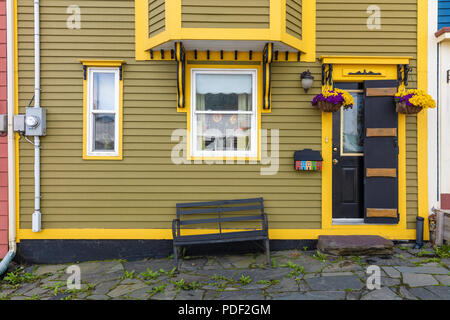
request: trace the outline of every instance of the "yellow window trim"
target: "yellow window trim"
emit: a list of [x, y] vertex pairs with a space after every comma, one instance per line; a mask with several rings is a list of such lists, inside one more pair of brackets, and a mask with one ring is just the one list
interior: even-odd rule
[[[333, 113], [322, 112], [322, 156], [324, 160], [322, 168], [322, 230], [332, 230], [334, 235], [336, 231], [355, 230], [365, 230], [370, 234], [375, 234], [378, 232], [391, 235], [396, 234], [399, 240], [398, 236], [408, 232], [406, 220], [406, 120], [405, 115], [399, 113], [398, 120], [398, 142], [399, 146], [398, 165], [398, 205], [400, 216], [399, 223], [395, 225], [374, 225], [368, 224], [351, 226], [345, 225], [333, 225], [332, 220], [332, 142], [333, 135], [332, 126]], [[322, 64], [333, 64], [332, 75], [332, 81], [360, 82], [366, 80], [397, 80], [397, 64], [409, 64], [409, 60], [413, 57], [408, 57], [350, 56], [321, 56]], [[376, 71], [380, 75], [349, 75], [349, 71]], [[326, 72], [330, 69], [326, 67]]]
[[[87, 130], [88, 118], [88, 114], [87, 112], [88, 108], [87, 93], [88, 89], [87, 84], [88, 80], [87, 79], [89, 73], [86, 69], [86, 79], [83, 79], [83, 154], [82, 158], [85, 160], [123, 160], [123, 75], [119, 82], [119, 111], [118, 116], [119, 130], [118, 145], [118, 156], [91, 156], [87, 154], [87, 143], [88, 135]], [[89, 69], [90, 67], [101, 68], [115, 68], [120, 67], [126, 62], [123, 60], [80, 60], [81, 63]]]
[[[187, 112], [187, 129], [188, 133], [187, 142], [187, 160], [206, 160], [215, 161], [220, 160], [224, 161], [229, 160], [237, 161], [241, 160], [248, 161], [259, 161], [261, 157], [261, 114], [266, 112], [262, 110], [262, 64], [245, 65], [237, 64], [232, 65], [222, 64], [191, 64], [187, 63], [185, 71], [186, 89], [185, 87], [186, 103], [186, 107], [182, 109], [178, 109], [178, 112]], [[191, 156], [191, 147], [190, 143], [191, 123], [191, 70], [194, 68], [217, 69], [257, 69], [257, 157], [195, 157]]]
[[182, 0], [165, 0], [165, 30], [150, 38], [148, 34], [149, 27], [148, 6], [149, 0], [135, 0], [135, 44], [136, 60], [149, 60], [148, 54], [148, 50], [159, 46], [169, 41], [196, 40], [221, 40], [282, 42], [302, 52], [301, 61], [308, 62], [315, 62], [316, 58], [316, 1], [303, 1], [302, 8], [302, 38], [301, 40], [294, 37], [286, 32], [286, 0], [270, 0], [270, 26], [268, 29], [246, 28], [186, 28], [182, 27], [182, 13], [181, 15]]

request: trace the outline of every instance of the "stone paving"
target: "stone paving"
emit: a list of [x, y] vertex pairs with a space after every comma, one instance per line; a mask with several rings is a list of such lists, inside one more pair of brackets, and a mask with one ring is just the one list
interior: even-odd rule
[[[70, 275], [66, 272], [71, 264], [18, 266], [14, 270], [10, 270], [0, 281], [0, 300], [63, 300], [67, 299], [88, 300], [146, 299], [167, 300], [359, 300], [450, 300], [450, 278], [449, 267], [450, 261], [448, 249], [436, 251], [427, 244], [421, 250], [413, 249], [413, 243], [397, 244], [392, 256], [354, 256], [338, 257], [325, 255], [317, 251], [297, 250], [275, 251], [271, 253], [272, 269], [264, 265], [265, 257], [263, 253], [193, 257], [184, 257], [178, 272], [174, 271], [172, 258], [131, 261], [118, 260], [85, 262], [75, 264], [81, 269], [81, 287], [77, 289], [69, 289], [66, 282]], [[379, 266], [381, 288], [369, 290], [366, 284], [371, 282], [373, 272], [367, 273], [369, 266]]]

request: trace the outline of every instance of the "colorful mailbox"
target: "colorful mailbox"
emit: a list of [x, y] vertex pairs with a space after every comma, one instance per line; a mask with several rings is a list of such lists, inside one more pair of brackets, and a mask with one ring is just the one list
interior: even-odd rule
[[305, 149], [301, 150], [295, 151], [294, 156], [294, 166], [295, 170], [302, 171], [321, 171], [322, 167], [322, 163], [323, 159], [319, 151], [315, 151], [311, 149]]

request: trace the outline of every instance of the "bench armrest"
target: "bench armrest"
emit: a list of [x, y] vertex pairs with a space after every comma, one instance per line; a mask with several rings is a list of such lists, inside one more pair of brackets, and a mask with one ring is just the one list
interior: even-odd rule
[[179, 235], [177, 231], [179, 228], [180, 220], [178, 219], [174, 219], [172, 222], [172, 230], [173, 238], [175, 238]]

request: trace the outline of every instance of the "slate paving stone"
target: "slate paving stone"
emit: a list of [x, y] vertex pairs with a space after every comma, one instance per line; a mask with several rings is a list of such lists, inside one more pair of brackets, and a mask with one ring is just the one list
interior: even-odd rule
[[439, 296], [423, 287], [419, 287], [417, 288], [411, 288], [409, 291], [410, 293], [416, 297], [421, 300], [444, 300]]
[[87, 296], [86, 299], [89, 300], [108, 300], [111, 298], [105, 295], [90, 295], [92, 296]]
[[327, 291], [336, 290], [338, 291], [348, 289], [353, 289], [360, 290], [364, 285], [357, 276], [341, 276], [319, 277], [312, 278], [305, 280], [309, 286], [314, 291], [318, 290]]
[[301, 293], [288, 293], [284, 295], [279, 295], [275, 297], [273, 297], [273, 300], [344, 300], [346, 295], [347, 294], [343, 291], [309, 291], [311, 292]]
[[401, 274], [398, 270], [393, 267], [387, 266], [383, 266], [385, 267], [381, 267], [382, 269], [389, 277], [394, 278], [401, 278]]
[[135, 281], [137, 282], [128, 282], [124, 284], [121, 283], [116, 287], [107, 293], [107, 295], [114, 298], [117, 297], [125, 295], [130, 292], [140, 289], [147, 286], [146, 284], [140, 281], [139, 282]]
[[69, 266], [65, 265], [57, 264], [59, 265], [43, 265], [38, 267], [33, 273], [37, 275], [52, 274], [52, 275], [57, 273], [60, 271], [65, 272], [65, 270]]
[[434, 275], [434, 278], [438, 280], [442, 285], [446, 286], [450, 286], [450, 276], [444, 275]]
[[411, 273], [432, 274], [436, 274], [447, 275], [449, 274], [449, 270], [443, 267], [429, 267], [425, 266], [419, 267], [412, 267], [400, 266], [395, 268], [402, 273]]
[[104, 295], [119, 284], [120, 280], [110, 280], [112, 281], [108, 281], [102, 282], [96, 285], [94, 291], [93, 289], [93, 294], [98, 295]]
[[427, 286], [425, 288], [433, 293], [442, 300], [450, 300], [450, 287], [446, 286]]
[[405, 286], [401, 286], [398, 288], [398, 292], [404, 299], [409, 300], [417, 300], [417, 298], [409, 292], [407, 288]]
[[375, 289], [369, 292], [361, 297], [361, 300], [403, 300], [398, 296], [390, 289], [386, 287], [382, 287], [381, 289]]
[[269, 293], [282, 292], [295, 292], [299, 291], [299, 285], [296, 280], [295, 280], [291, 278], [283, 278], [279, 283], [269, 286], [265, 291]]
[[[68, 265], [45, 265], [27, 266], [26, 270], [39, 273], [41, 278], [31, 283], [25, 283], [13, 288], [0, 279], [0, 297], [16, 299], [64, 299], [93, 300], [110, 299], [114, 300], [133, 299], [181, 300], [220, 299], [246, 300], [289, 299], [315, 300], [322, 299], [332, 300], [341, 299], [353, 300], [366, 299], [410, 299], [443, 299], [450, 300], [448, 258], [430, 262], [427, 258], [415, 256], [407, 244], [403, 246], [408, 250], [396, 249], [393, 256], [355, 256], [337, 257], [327, 256], [325, 262], [315, 259], [316, 251], [289, 250], [270, 253], [276, 263], [276, 268], [265, 266], [265, 253], [254, 254], [189, 257], [180, 261], [181, 269], [171, 277], [163, 274], [152, 280], [146, 280], [138, 274], [147, 270], [158, 271], [162, 269], [168, 272], [174, 267], [173, 259], [150, 259], [130, 262], [113, 260], [107, 261], [94, 261], [80, 263], [82, 282], [84, 289], [89, 283], [95, 287], [88, 292], [65, 292], [66, 280], [70, 275], [64, 272]], [[367, 277], [366, 268], [370, 265], [381, 266], [381, 289], [369, 291], [365, 286]], [[173, 283], [182, 279], [187, 283], [197, 282], [202, 286], [195, 290], [178, 290]], [[284, 267], [289, 261], [303, 268], [304, 273], [295, 274], [295, 268]], [[244, 286], [240, 281], [241, 275], [248, 276], [251, 282]], [[133, 270], [137, 278], [124, 278], [126, 269], [129, 273]], [[164, 291], [154, 294], [153, 290], [165, 285]], [[214, 275], [232, 280], [218, 280]], [[54, 296], [54, 287], [58, 287], [58, 294]]]
[[[147, 272], [147, 268], [151, 267], [150, 266], [150, 264], [148, 260], [147, 259], [145, 260], [140, 261], [124, 262], [123, 264], [124, 270], [128, 271], [129, 272], [135, 271], [136, 276], [137, 275], [140, 273]], [[155, 271], [157, 270], [153, 270], [151, 271]]]
[[236, 291], [225, 291], [221, 292], [216, 296], [215, 300], [265, 300], [265, 296], [263, 294], [261, 290], [238, 290]]
[[176, 297], [175, 300], [202, 300], [202, 298], [205, 292], [203, 291], [205, 290], [195, 290], [189, 291], [183, 290], [179, 292]]
[[403, 283], [408, 285], [410, 287], [420, 287], [432, 285], [438, 285], [439, 283], [433, 276], [428, 274], [410, 273], [402, 273]]

